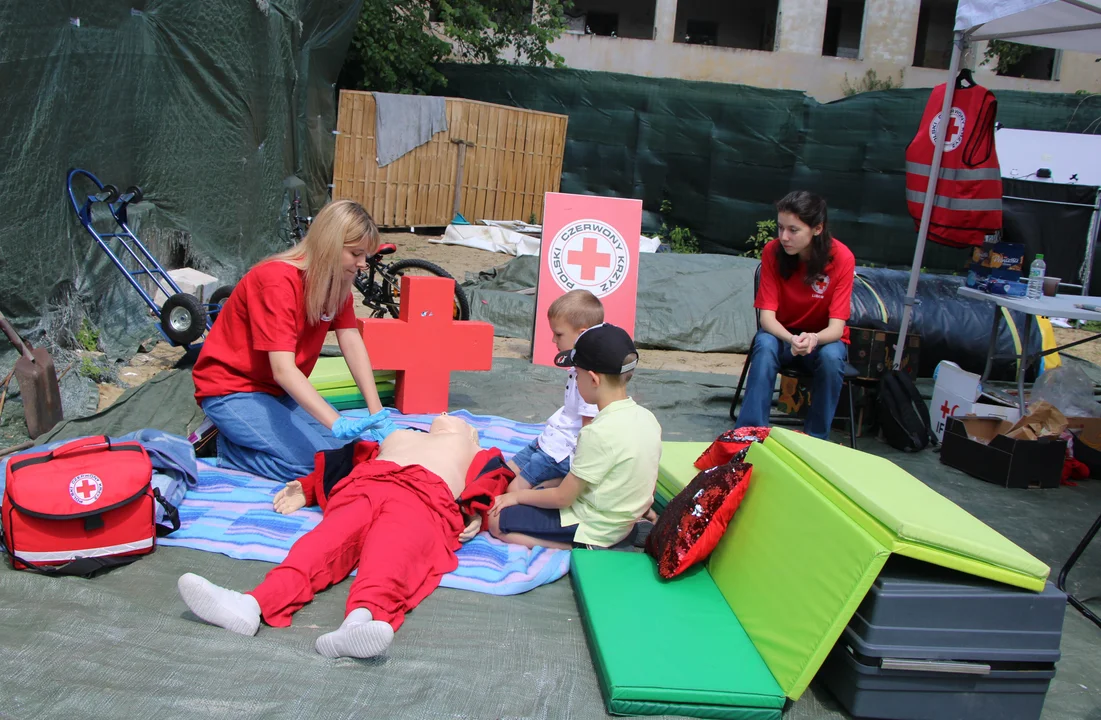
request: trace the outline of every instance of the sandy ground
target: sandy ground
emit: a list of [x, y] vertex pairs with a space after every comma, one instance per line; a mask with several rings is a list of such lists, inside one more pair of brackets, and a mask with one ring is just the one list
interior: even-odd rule
[[[382, 240], [399, 246], [394, 259], [418, 258], [438, 264], [460, 281], [465, 280], [468, 273], [475, 274], [482, 270], [506, 264], [511, 256], [475, 249], [430, 242], [431, 236], [408, 233], [385, 233]], [[128, 388], [141, 384], [161, 371], [172, 366], [183, 354], [182, 350], [161, 342], [150, 352], [136, 355], [129, 364], [119, 370], [119, 384], [100, 384], [100, 410], [109, 405]], [[646, 350], [642, 354], [642, 362], [646, 368], [732, 374], [740, 374], [745, 357], [741, 354]], [[494, 338], [494, 357], [530, 358], [529, 341], [513, 338]], [[1084, 344], [1072, 349], [1070, 353], [1101, 366], [1101, 340]], [[1090, 336], [1088, 331], [1055, 328], [1056, 339], [1061, 344]], [[366, 308], [357, 302], [357, 315], [366, 314]], [[327, 342], [336, 342], [331, 336]]]

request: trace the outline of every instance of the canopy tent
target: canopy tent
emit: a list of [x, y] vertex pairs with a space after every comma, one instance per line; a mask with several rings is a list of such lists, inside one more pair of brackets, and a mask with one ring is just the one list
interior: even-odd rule
[[[957, 7], [953, 47], [941, 114], [946, 117], [951, 110], [956, 78], [959, 74], [962, 51], [972, 41], [1002, 39], [1027, 44], [1067, 50], [1101, 53], [1101, 0], [960, 0]], [[944, 146], [940, 141], [935, 146], [899, 335], [904, 338], [909, 328], [929, 227]], [[904, 343], [898, 343], [894, 360], [894, 367], [900, 367]]]

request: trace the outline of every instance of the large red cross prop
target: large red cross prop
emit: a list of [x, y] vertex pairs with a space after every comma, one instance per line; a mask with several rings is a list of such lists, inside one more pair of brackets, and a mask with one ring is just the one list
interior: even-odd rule
[[374, 370], [398, 370], [394, 405], [403, 413], [438, 413], [448, 410], [450, 372], [460, 370], [491, 370], [492, 364], [494, 325], [485, 322], [457, 321], [453, 319], [454, 297], [454, 281], [447, 278], [402, 276], [400, 289], [401, 305], [398, 319], [360, 318], [358, 324]]

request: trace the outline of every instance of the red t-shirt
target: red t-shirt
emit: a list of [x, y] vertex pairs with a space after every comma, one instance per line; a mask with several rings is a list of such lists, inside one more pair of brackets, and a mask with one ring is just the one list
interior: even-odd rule
[[[777, 240], [770, 241], [762, 251], [760, 282], [755, 301], [756, 309], [775, 311], [778, 322], [795, 335], [801, 332], [819, 332], [827, 327], [830, 318], [846, 320], [850, 318], [850, 305], [855, 269], [855, 260], [851, 250], [834, 238], [831, 249], [832, 258], [820, 276], [810, 286], [804, 282], [805, 264], [801, 262], [796, 270], [786, 280], [781, 276], [776, 256], [782, 249]], [[849, 330], [846, 325], [841, 340], [849, 344]]]
[[263, 392], [280, 397], [286, 393], [274, 380], [268, 353], [274, 351], [294, 352], [296, 366], [308, 377], [317, 362], [327, 333], [331, 330], [357, 327], [351, 294], [335, 318], [311, 325], [306, 321], [304, 273], [286, 262], [268, 261], [253, 267], [235, 287], [203, 345], [193, 371], [196, 401], [241, 392]]

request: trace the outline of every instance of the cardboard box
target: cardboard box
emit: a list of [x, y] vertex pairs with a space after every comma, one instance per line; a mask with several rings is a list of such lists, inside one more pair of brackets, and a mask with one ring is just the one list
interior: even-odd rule
[[971, 415], [985, 417], [995, 417], [1014, 422], [1020, 418], [1019, 408], [1015, 405], [1008, 405], [982, 392], [979, 375], [965, 371], [956, 364], [949, 361], [943, 361], [938, 364], [934, 375], [935, 381], [934, 391], [930, 405], [930, 420], [937, 439], [943, 442], [947, 417]]
[[1068, 428], [1074, 434], [1074, 438], [1072, 451], [1075, 458], [1088, 466], [1091, 478], [1101, 478], [1101, 418], [1083, 417], [1067, 418]]
[[[866, 328], [851, 327], [848, 361], [857, 371], [860, 378], [868, 380], [878, 380], [886, 370], [893, 364], [895, 348], [898, 341], [898, 333]], [[900, 368], [915, 379], [920, 365], [920, 349], [921, 341], [918, 335], [908, 334]]]
[[987, 482], [1007, 488], [1056, 488], [1060, 486], [1063, 463], [1066, 451], [1066, 441], [1055, 437], [1047, 437], [1034, 440], [1014, 439], [1006, 435], [1015, 423], [996, 417], [946, 417], [941, 456], [941, 462]]

